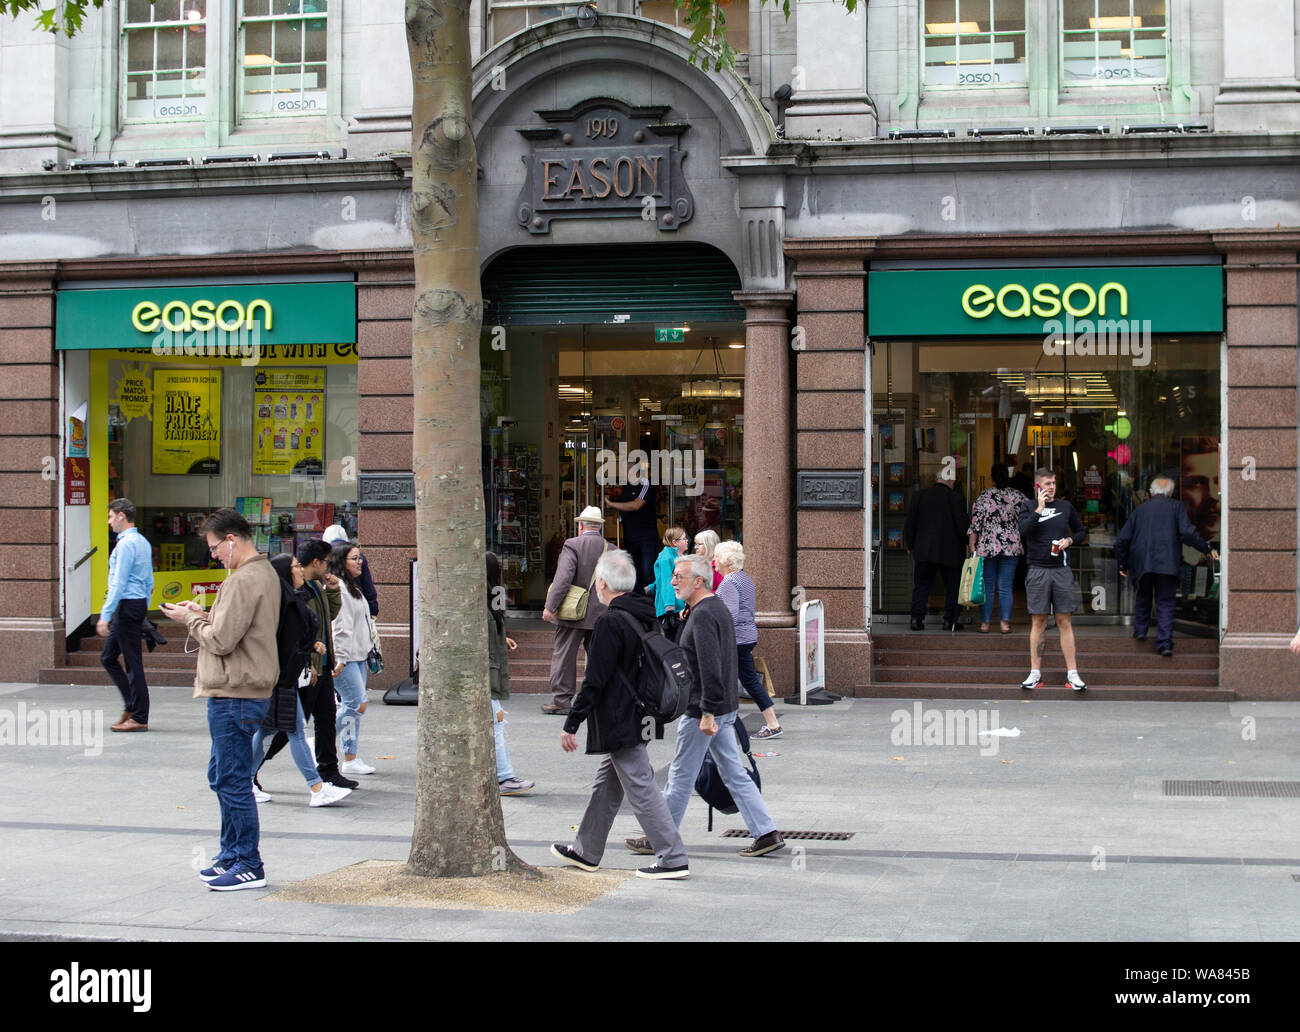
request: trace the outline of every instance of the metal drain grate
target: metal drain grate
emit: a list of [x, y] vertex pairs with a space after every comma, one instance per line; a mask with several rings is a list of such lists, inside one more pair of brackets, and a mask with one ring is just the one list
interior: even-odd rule
[[1162, 795], [1168, 797], [1253, 798], [1300, 798], [1300, 781], [1270, 781], [1248, 780], [1229, 781], [1217, 780], [1183, 780], [1167, 779], [1162, 781]]
[[[831, 841], [846, 841], [852, 838], [854, 833], [848, 832], [799, 831], [778, 830], [778, 834], [784, 839], [788, 840], [793, 839]], [[732, 838], [746, 838], [751, 837], [748, 831], [744, 829], [732, 829], [723, 833], [723, 837]]]

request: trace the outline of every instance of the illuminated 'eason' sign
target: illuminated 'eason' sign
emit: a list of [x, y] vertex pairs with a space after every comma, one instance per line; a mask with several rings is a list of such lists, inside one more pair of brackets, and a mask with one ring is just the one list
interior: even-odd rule
[[1075, 282], [1062, 289], [1056, 283], [1044, 282], [1029, 288], [1019, 283], [1006, 284], [996, 291], [984, 284], [973, 284], [966, 288], [961, 297], [961, 310], [974, 319], [985, 319], [995, 311], [1008, 318], [1030, 317], [1051, 318], [1060, 314], [1062, 310], [1075, 317], [1085, 317], [1095, 312], [1104, 317], [1107, 313], [1107, 295], [1113, 295], [1118, 301], [1120, 317], [1128, 314], [1128, 294], [1122, 283], [1111, 281], [1095, 289], [1087, 283]]
[[[258, 324], [268, 331], [272, 329], [272, 307], [268, 301], [260, 299], [251, 300], [246, 306], [236, 300], [228, 299], [218, 303], [205, 299], [198, 299], [191, 304], [178, 300], [172, 300], [161, 306], [151, 301], [138, 302], [132, 310], [131, 323], [140, 332], [151, 333], [163, 328], [174, 332], [203, 331], [217, 328], [230, 333], [244, 328], [251, 330]], [[259, 324], [254, 316], [259, 310], [265, 316]], [[233, 315], [233, 322], [227, 321], [227, 315]], [[180, 321], [172, 321], [178, 315]]]

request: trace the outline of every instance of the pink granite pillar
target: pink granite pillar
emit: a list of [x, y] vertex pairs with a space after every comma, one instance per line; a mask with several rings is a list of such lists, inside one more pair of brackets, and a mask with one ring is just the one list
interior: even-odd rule
[[754, 579], [757, 590], [756, 618], [760, 637], [755, 653], [767, 662], [779, 692], [794, 691], [794, 613], [791, 608], [793, 577], [793, 497], [791, 383], [790, 378], [791, 330], [789, 311], [794, 294], [781, 291], [737, 291], [732, 296], [746, 308], [745, 394], [746, 414], [743, 443], [743, 531], [747, 570]]

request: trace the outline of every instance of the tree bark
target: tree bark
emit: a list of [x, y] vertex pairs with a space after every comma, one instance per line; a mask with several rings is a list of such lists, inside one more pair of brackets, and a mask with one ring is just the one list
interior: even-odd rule
[[479, 401], [482, 304], [479, 265], [476, 155], [471, 122], [471, 57], [468, 26], [469, 0], [407, 0], [405, 11], [413, 83], [412, 228], [416, 288], [412, 327], [412, 373], [414, 404], [413, 467], [416, 497], [420, 685], [416, 809], [408, 872], [421, 876], [462, 877], [528, 868], [507, 846], [496, 777], [489, 691], [486, 584]]

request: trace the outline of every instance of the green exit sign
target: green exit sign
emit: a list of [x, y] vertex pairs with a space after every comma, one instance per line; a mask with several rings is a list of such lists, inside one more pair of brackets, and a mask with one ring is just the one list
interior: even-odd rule
[[684, 329], [677, 327], [655, 327], [655, 343], [677, 343], [684, 342]]

